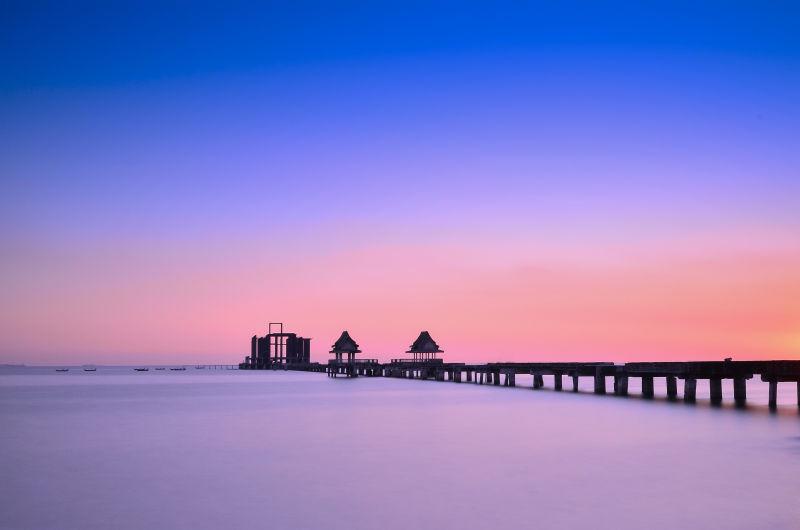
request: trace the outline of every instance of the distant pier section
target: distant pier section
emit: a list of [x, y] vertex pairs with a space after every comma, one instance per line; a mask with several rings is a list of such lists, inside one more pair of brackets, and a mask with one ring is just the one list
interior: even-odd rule
[[[665, 379], [668, 400], [678, 401], [678, 379], [683, 381], [682, 401], [692, 403], [697, 400], [697, 381], [708, 381], [709, 401], [719, 405], [723, 400], [722, 380], [732, 380], [734, 403], [743, 407], [747, 399], [747, 381], [757, 376], [769, 385], [768, 405], [772, 409], [777, 408], [777, 388], [779, 383], [791, 383], [797, 387], [797, 406], [800, 407], [800, 360], [734, 361], [644, 362], [617, 364], [609, 362], [503, 362], [476, 364], [446, 362], [437, 355], [444, 353], [428, 331], [422, 331], [406, 352], [407, 357], [391, 359], [390, 363], [380, 363], [377, 358], [358, 357], [363, 352], [348, 331], [343, 331], [329, 352], [333, 357], [324, 364], [310, 361], [310, 339], [299, 337], [293, 333], [284, 333], [282, 324], [272, 323], [265, 337], [252, 337], [251, 355], [239, 366], [243, 369], [282, 369], [325, 373], [330, 377], [387, 377], [515, 387], [518, 375], [532, 376], [532, 390], [545, 388], [545, 375], [551, 380], [554, 391], [564, 391], [564, 377], [571, 382], [571, 390], [578, 393], [580, 377], [593, 380], [593, 393], [629, 396], [629, 379], [640, 378], [641, 396], [646, 399], [654, 398], [655, 378]], [[273, 325], [280, 326], [273, 332]]]

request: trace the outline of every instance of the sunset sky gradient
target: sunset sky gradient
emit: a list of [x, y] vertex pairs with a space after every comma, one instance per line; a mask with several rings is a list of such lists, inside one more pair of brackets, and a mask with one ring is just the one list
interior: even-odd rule
[[275, 320], [312, 339], [312, 360], [322, 361], [341, 330], [347, 328], [365, 351], [385, 360], [403, 351], [426, 328], [453, 360], [646, 360], [800, 358], [800, 9], [792, 2], [614, 3], [387, 3], [374, 5], [292, 2], [258, 8], [227, 2], [214, 9], [181, 4], [81, 5], [5, 2], [0, 19], [0, 290], [0, 362], [52, 363], [239, 362], [248, 352], [250, 336]]

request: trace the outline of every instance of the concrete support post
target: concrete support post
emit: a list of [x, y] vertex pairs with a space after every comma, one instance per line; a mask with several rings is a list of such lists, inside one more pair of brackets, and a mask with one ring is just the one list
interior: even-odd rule
[[541, 374], [535, 373], [533, 376], [533, 388], [536, 389], [542, 388], [544, 385], [543, 375]]
[[615, 395], [626, 396], [628, 395], [628, 375], [615, 375]]
[[684, 381], [684, 401], [690, 403], [694, 403], [696, 400], [696, 390], [697, 380], [694, 378], [686, 378]]
[[746, 403], [746, 379], [742, 378], [734, 378], [734, 400], [736, 405], [740, 407], [744, 406]]
[[493, 373], [493, 383], [495, 386], [499, 386], [501, 382], [500, 379], [500, 375], [499, 371]]
[[722, 402], [722, 380], [719, 378], [713, 378], [709, 380], [710, 390], [710, 399], [712, 404], [718, 404]]
[[677, 378], [674, 376], [667, 376], [666, 380], [667, 390], [667, 395], [668, 399], [673, 400], [677, 399]]
[[468, 382], [472, 382], [473, 379], [471, 370], [467, 370], [466, 373], [466, 381]]
[[515, 373], [511, 372], [513, 373], [509, 373], [507, 377], [510, 378], [510, 382], [509, 386], [514, 387], [515, 387]]
[[563, 378], [561, 373], [555, 373], [554, 376], [554, 389], [557, 391], [561, 391], [563, 387]]
[[573, 392], [578, 392], [579, 388], [579, 375], [575, 374], [576, 375], [572, 375], [573, 388]]
[[773, 410], [777, 409], [777, 381], [769, 381], [769, 408]]
[[641, 379], [642, 393], [643, 397], [649, 399], [654, 397], [654, 378], [650, 376], [643, 376]]
[[478, 384], [483, 385], [484, 383], [484, 373], [482, 372], [481, 371], [478, 375]]
[[595, 367], [594, 386], [594, 394], [606, 394], [606, 382], [601, 367]]

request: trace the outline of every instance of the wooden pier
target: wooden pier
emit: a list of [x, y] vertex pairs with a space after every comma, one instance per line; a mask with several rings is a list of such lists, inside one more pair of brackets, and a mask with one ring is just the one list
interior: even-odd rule
[[[797, 404], [800, 408], [800, 360], [738, 361], [727, 359], [719, 361], [663, 362], [639, 362], [620, 364], [609, 362], [507, 362], [476, 364], [446, 362], [436, 355], [444, 352], [427, 331], [422, 331], [406, 352], [408, 357], [391, 359], [390, 363], [382, 363], [374, 358], [356, 358], [360, 352], [359, 344], [344, 330], [329, 352], [334, 356], [325, 364], [310, 362], [307, 348], [309, 339], [303, 339], [297, 344], [303, 344], [302, 355], [283, 355], [283, 326], [279, 322], [280, 332], [272, 332], [273, 323], [266, 338], [253, 337], [253, 345], [261, 339], [265, 347], [262, 351], [253, 346], [253, 352], [239, 365], [239, 369], [279, 369], [326, 373], [330, 378], [387, 377], [513, 387], [517, 386], [517, 375], [531, 376], [533, 390], [545, 388], [544, 376], [552, 377], [554, 391], [564, 391], [564, 377], [568, 382], [568, 390], [578, 393], [580, 378], [591, 378], [594, 393], [629, 396], [629, 379], [639, 377], [641, 384], [641, 396], [646, 399], [654, 398], [655, 378], [665, 379], [667, 400], [678, 401], [678, 379], [683, 381], [683, 402], [692, 403], [697, 400], [697, 380], [708, 381], [709, 401], [717, 406], [723, 402], [723, 380], [732, 380], [733, 400], [737, 406], [745, 406], [747, 399], [747, 381], [756, 376], [769, 384], [769, 407], [774, 410], [777, 406], [777, 387], [779, 383], [793, 383], [797, 390]], [[609, 389], [606, 382], [613, 379], [613, 387]]]
[[[532, 376], [532, 387], [535, 391], [544, 387], [544, 376], [552, 376], [554, 391], [565, 391], [564, 378], [572, 382], [566, 389], [578, 392], [580, 378], [592, 378], [594, 393], [627, 396], [630, 378], [641, 379], [641, 396], [646, 399], [654, 398], [654, 380], [661, 377], [666, 381], [667, 400], [679, 401], [677, 380], [683, 380], [683, 401], [692, 403], [697, 400], [697, 380], [707, 380], [709, 384], [709, 400], [716, 405], [723, 401], [722, 380], [733, 381], [733, 401], [738, 406], [744, 406], [747, 398], [746, 381], [756, 376], [769, 384], [769, 408], [777, 408], [777, 384], [792, 383], [797, 387], [797, 403], [800, 408], [800, 360], [755, 361], [646, 362], [615, 364], [611, 362], [491, 363], [482, 364], [448, 363], [440, 359], [425, 361], [409, 359], [395, 359], [388, 363], [380, 363], [374, 359], [360, 359], [353, 362], [331, 360], [326, 364], [312, 363], [292, 369], [325, 372], [331, 377], [346, 376], [388, 377], [515, 387], [518, 375]], [[613, 379], [613, 388], [607, 388], [607, 380]]]

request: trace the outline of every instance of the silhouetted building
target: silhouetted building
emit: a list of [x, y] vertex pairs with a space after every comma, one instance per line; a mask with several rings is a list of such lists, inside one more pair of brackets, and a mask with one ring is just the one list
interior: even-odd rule
[[334, 354], [334, 360], [339, 363], [344, 362], [343, 357], [347, 354], [347, 362], [352, 364], [355, 360], [355, 353], [362, 353], [357, 343], [352, 338], [347, 331], [343, 331], [339, 338], [332, 347], [330, 353]]
[[[254, 335], [251, 339], [251, 353], [239, 367], [246, 369], [267, 369], [273, 367], [310, 362], [310, 338], [301, 337], [294, 333], [284, 333], [282, 323], [269, 323], [266, 336], [260, 337]], [[276, 331], [272, 332], [274, 327]]]
[[410, 353], [413, 354], [413, 362], [422, 362], [434, 360], [437, 358], [435, 354], [444, 352], [432, 338], [428, 331], [422, 331], [406, 353]]

